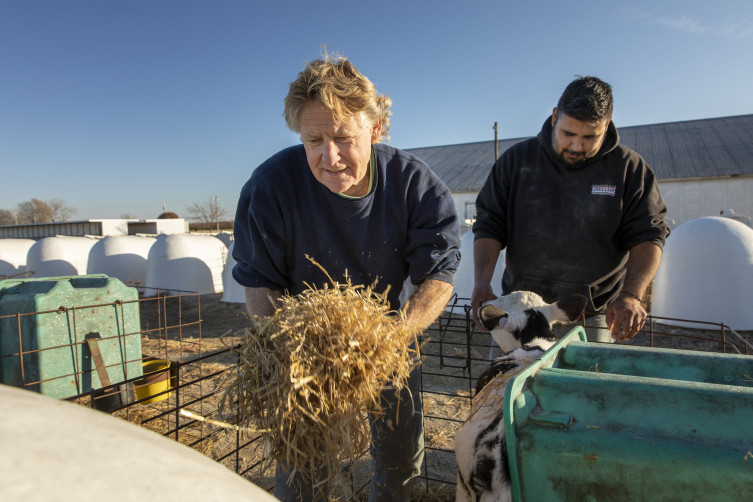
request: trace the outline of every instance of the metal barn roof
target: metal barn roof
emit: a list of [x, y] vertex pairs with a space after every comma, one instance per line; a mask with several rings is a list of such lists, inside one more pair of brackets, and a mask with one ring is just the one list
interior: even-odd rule
[[[639, 152], [653, 169], [660, 180], [695, 178], [711, 178], [744, 175], [753, 175], [753, 115], [737, 116], [626, 127], [618, 127], [621, 143]], [[406, 149], [426, 162], [453, 192], [480, 190], [494, 161], [494, 140], [473, 143]], [[503, 139], [498, 142], [500, 156], [509, 147], [528, 138]]]

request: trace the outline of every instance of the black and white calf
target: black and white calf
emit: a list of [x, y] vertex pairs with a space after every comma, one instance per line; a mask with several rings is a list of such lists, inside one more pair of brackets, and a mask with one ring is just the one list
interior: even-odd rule
[[455, 438], [455, 450], [458, 467], [456, 501], [498, 502], [511, 500], [508, 460], [504, 429], [503, 408], [505, 392], [509, 380], [537, 359], [557, 341], [550, 327], [555, 324], [571, 323], [581, 317], [586, 305], [586, 297], [576, 296], [548, 305], [538, 294], [526, 291], [512, 293], [485, 304], [479, 310], [479, 318], [505, 354], [493, 361], [490, 367], [477, 379], [476, 394], [469, 418], [458, 431]]

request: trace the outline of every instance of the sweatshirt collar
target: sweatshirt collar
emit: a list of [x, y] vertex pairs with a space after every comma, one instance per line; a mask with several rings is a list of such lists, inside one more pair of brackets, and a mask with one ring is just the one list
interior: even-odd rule
[[[619, 144], [619, 133], [613, 121], [610, 121], [602, 146], [598, 153], [593, 157], [585, 161], [586, 166], [592, 162], [599, 160], [614, 150]], [[553, 130], [551, 114], [545, 121], [537, 137], [539, 143], [546, 152], [549, 157], [558, 164], [562, 165], [557, 154], [553, 151], [552, 144], [552, 134]]]

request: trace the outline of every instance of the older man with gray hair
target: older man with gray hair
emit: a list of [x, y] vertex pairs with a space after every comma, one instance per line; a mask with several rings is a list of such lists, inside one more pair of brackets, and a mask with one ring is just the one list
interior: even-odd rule
[[[279, 295], [301, 293], [308, 285], [321, 286], [330, 281], [306, 256], [312, 256], [334, 279], [343, 281], [346, 271], [354, 284], [376, 284], [386, 292], [392, 310], [405, 309], [405, 323], [417, 332], [425, 329], [437, 318], [451, 296], [453, 279], [459, 263], [459, 230], [453, 199], [448, 189], [426, 164], [409, 154], [380, 143], [388, 137], [391, 100], [376, 91], [372, 83], [345, 58], [327, 57], [309, 63], [290, 86], [285, 102], [285, 118], [289, 129], [300, 133], [302, 144], [282, 150], [256, 168], [241, 192], [235, 221], [234, 278], [245, 287], [248, 312], [259, 317], [273, 314]], [[372, 437], [372, 474], [369, 501], [409, 501], [413, 478], [418, 477], [423, 456], [423, 419], [419, 388], [420, 369], [415, 370], [401, 394], [386, 390], [382, 396], [387, 413], [379, 417], [370, 417]], [[312, 489], [318, 481], [290, 475], [285, 466], [279, 464], [274, 494], [283, 500], [328, 500], [326, 491]]]

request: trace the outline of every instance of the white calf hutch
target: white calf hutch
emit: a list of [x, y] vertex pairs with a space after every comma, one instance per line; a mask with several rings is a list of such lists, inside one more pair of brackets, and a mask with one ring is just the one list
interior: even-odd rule
[[26, 271], [27, 257], [29, 249], [34, 245], [35, 241], [31, 239], [0, 239], [0, 279], [22, 273]]
[[160, 235], [149, 251], [144, 284], [162, 290], [174, 292], [197, 292], [201, 294], [221, 293], [223, 289], [223, 274], [228, 249], [222, 241], [212, 236], [204, 235], [175, 234], [173, 235]]
[[93, 238], [83, 237], [53, 236], [55, 237], [45, 237], [38, 240], [31, 246], [28, 252], [26, 270], [34, 273], [34, 277], [48, 277], [74, 275], [83, 275], [87, 273], [89, 253], [92, 247], [96, 244], [97, 240]]
[[123, 235], [105, 237], [97, 242], [90, 251], [87, 269], [87, 274], [105, 274], [117, 278], [126, 283], [133, 282], [144, 284], [146, 279], [147, 261], [151, 247], [156, 241], [155, 237]]
[[[699, 319], [725, 323], [737, 330], [753, 330], [753, 229], [734, 219], [722, 217], [706, 217], [692, 220], [677, 227], [668, 238], [660, 267], [655, 278], [653, 290], [652, 313], [664, 317], [682, 319]], [[683, 325], [680, 321], [667, 320], [668, 324]]]

